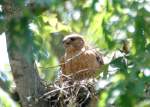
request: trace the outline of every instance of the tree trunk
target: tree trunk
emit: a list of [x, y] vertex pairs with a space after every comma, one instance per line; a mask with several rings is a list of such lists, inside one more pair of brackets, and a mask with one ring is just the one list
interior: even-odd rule
[[[6, 29], [7, 31], [6, 30], [7, 47], [9, 58], [11, 69], [15, 83], [16, 83], [16, 88], [20, 98], [22, 107], [47, 107], [46, 103], [43, 101], [37, 101], [37, 99], [44, 91], [44, 86], [41, 82], [38, 74], [35, 67], [33, 58], [30, 59], [30, 61], [26, 60], [28, 59], [23, 56], [25, 56], [19, 49], [12, 47], [12, 42], [13, 44], [14, 40], [12, 39], [14, 35], [8, 30], [10, 29]], [[3, 10], [5, 14], [5, 20], [6, 22], [10, 22], [13, 19], [17, 19], [18, 21], [20, 17], [21, 19], [22, 14], [22, 12], [21, 8], [14, 4], [15, 0], [5, 0], [3, 6]], [[26, 49], [31, 56], [32, 54], [32, 43], [31, 45], [29, 41]], [[16, 38], [15, 40], [16, 46], [17, 47], [19, 47], [20, 40]], [[20, 36], [27, 36], [25, 35], [17, 35]], [[13, 27], [15, 27], [15, 25], [10, 26]], [[22, 38], [25, 39], [27, 38]], [[22, 48], [24, 48], [23, 46]], [[9, 28], [9, 25], [8, 26]]]
[[[43, 104], [41, 105], [40, 106], [38, 102], [36, 105], [36, 100], [39, 96], [39, 95], [43, 93], [44, 89], [43, 85], [41, 84], [39, 76], [38, 76], [33, 62], [31, 63], [30, 63], [27, 61], [26, 60], [21, 53], [16, 51], [17, 52], [13, 52], [13, 53], [8, 50], [9, 56], [10, 64], [12, 71], [12, 72], [16, 86], [17, 91], [19, 94], [21, 101], [22, 106], [25, 107], [42, 107]], [[11, 42], [10, 41], [12, 40], [9, 40], [9, 36], [7, 34], [7, 41]], [[43, 107], [45, 107], [44, 105]]]

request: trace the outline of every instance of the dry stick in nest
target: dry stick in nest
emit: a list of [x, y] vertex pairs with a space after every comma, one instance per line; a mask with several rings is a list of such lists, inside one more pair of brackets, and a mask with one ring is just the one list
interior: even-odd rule
[[[66, 93], [67, 92], [63, 89], [67, 89], [73, 87], [73, 85], [70, 86], [61, 88], [55, 89], [46, 93], [40, 97], [38, 98], [41, 99], [42, 99], [46, 97], [51, 94], [56, 92], [56, 94], [59, 90], [62, 94], [62, 92]], [[56, 88], [56, 87], [55, 86], [55, 88]]]
[[[67, 89], [75, 86], [73, 85], [67, 84], [70, 86], [65, 87], [61, 86], [63, 87], [57, 86], [59, 85], [54, 84], [53, 88], [57, 88], [56, 89], [48, 92], [41, 96], [39, 99], [41, 99], [53, 93], [58, 91], [63, 92], [67, 93], [66, 92], [64, 89]], [[68, 75], [61, 74], [63, 75], [63, 76], [67, 78], [68, 81], [67, 82], [69, 82], [69, 80], [73, 79], [71, 77], [76, 74], [90, 70], [88, 69], [82, 69], [84, 70], [80, 70], [74, 74]], [[79, 84], [79, 81], [78, 82]], [[62, 83], [62, 85], [63, 85], [63, 84]], [[52, 86], [51, 85], [51, 87], [52, 87]], [[85, 87], [85, 86], [84, 85], [84, 87]]]
[[[83, 81], [77, 81], [73, 82], [70, 86], [70, 84], [65, 84], [70, 80], [66, 81], [65, 82], [65, 83], [60, 86], [56, 84], [53, 85], [53, 89], [47, 92], [39, 98], [39, 100], [43, 100], [43, 99], [50, 102], [49, 103], [49, 104], [55, 106], [53, 105], [57, 105], [56, 107], [58, 106], [59, 107], [60, 103], [64, 103], [61, 105], [65, 105], [61, 107], [66, 107], [64, 106], [68, 103], [67, 102], [69, 103], [72, 102], [73, 97], [76, 100], [74, 100], [76, 104], [77, 104], [81, 107], [83, 106], [81, 105], [85, 105], [88, 101], [89, 103], [89, 99], [93, 98], [93, 95], [97, 96], [95, 94], [94, 84], [96, 83], [91, 83], [88, 81], [87, 80]], [[52, 86], [51, 87], [52, 89]]]
[[[67, 89], [75, 86], [73, 85], [68, 84], [67, 88], [66, 86], [65, 88], [62, 83], [62, 87], [58, 86], [59, 85], [54, 84], [53, 88], [57, 88], [56, 89], [46, 93], [40, 97], [38, 98], [41, 99], [47, 96], [47, 95], [51, 95], [50, 94], [58, 91], [62, 92], [66, 92], [65, 93], [67, 92], [63, 89]], [[69, 81], [65, 81], [68, 82], [70, 81], [68, 80], [71, 80], [70, 76], [71, 76], [75, 74], [69, 75], [64, 75], [64, 74], [62, 75], [70, 79], [67, 80]], [[87, 69], [83, 69], [85, 70], [81, 70], [75, 73], [80, 73], [81, 72], [89, 70]], [[81, 84], [80, 83], [79, 81], [78, 81], [76, 81], [77, 83], [81, 85], [82, 85], [82, 81]], [[85, 86], [84, 85], [84, 87], [85, 87]]]

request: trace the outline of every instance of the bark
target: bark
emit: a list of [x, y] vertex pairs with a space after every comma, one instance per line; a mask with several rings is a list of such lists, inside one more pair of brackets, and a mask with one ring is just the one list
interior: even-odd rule
[[[16, 88], [20, 98], [22, 107], [47, 107], [47, 104], [43, 101], [37, 101], [37, 99], [44, 91], [44, 85], [42, 84], [38, 74], [35, 67], [34, 60], [31, 58], [29, 62], [24, 56], [25, 53], [23, 53], [17, 49], [12, 47], [12, 43], [15, 42], [12, 40], [13, 34], [11, 34], [7, 28], [6, 36], [7, 42], [7, 47], [9, 58], [11, 68], [14, 80], [16, 84]], [[5, 20], [6, 22], [10, 22], [11, 20], [16, 18], [19, 20], [20, 17], [22, 17], [22, 9], [14, 4], [15, 0], [5, 0], [3, 5], [3, 9], [5, 14]], [[29, 43], [26, 49], [32, 56], [32, 44]], [[16, 39], [16, 46], [20, 45], [19, 43], [20, 41]], [[24, 35], [23, 35], [21, 36], [26, 36]], [[22, 48], [24, 48], [23, 46]], [[15, 28], [15, 25], [14, 26]]]
[[[20, 100], [21, 98], [21, 103], [23, 107], [46, 107], [41, 105], [43, 105], [42, 102], [36, 102], [37, 98], [38, 100], [39, 95], [43, 94], [44, 88], [37, 73], [33, 62], [31, 63], [26, 60], [20, 52], [14, 51], [16, 52], [10, 52], [8, 49], [10, 64], [11, 68], [15, 83], [16, 83], [16, 87], [17, 91], [19, 94]], [[7, 41], [11, 41], [7, 35]]]

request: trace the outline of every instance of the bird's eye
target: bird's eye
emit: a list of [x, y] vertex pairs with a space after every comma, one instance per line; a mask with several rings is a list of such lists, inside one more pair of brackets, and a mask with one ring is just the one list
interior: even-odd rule
[[71, 41], [74, 41], [76, 39], [74, 38], [70, 38]]

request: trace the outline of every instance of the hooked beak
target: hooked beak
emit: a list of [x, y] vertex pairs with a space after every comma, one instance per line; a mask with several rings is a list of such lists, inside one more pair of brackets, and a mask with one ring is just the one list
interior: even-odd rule
[[69, 45], [71, 40], [69, 39], [64, 40], [62, 41], [64, 45]]

